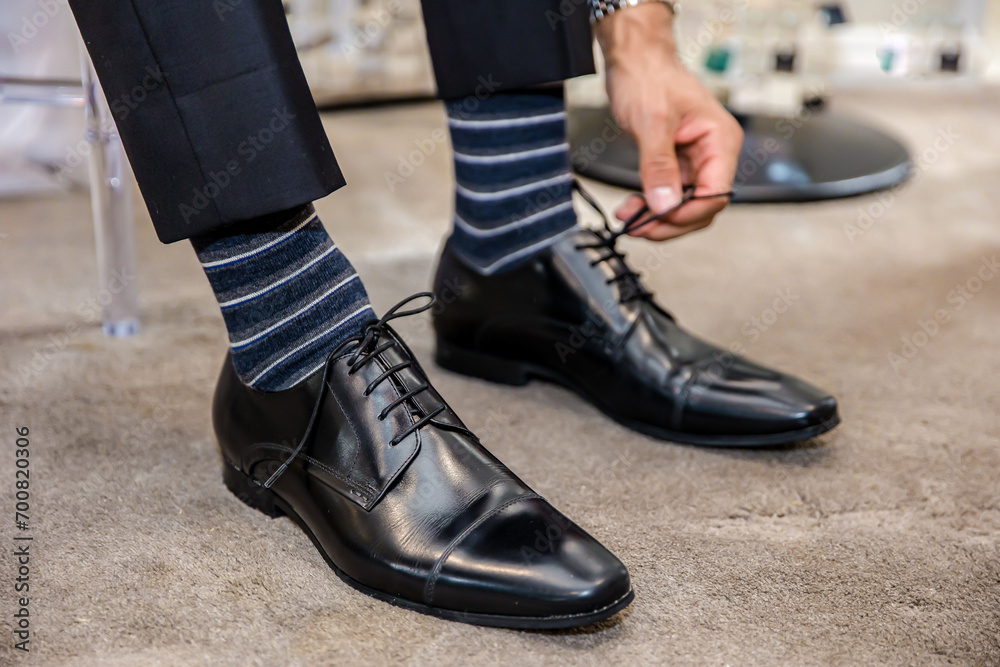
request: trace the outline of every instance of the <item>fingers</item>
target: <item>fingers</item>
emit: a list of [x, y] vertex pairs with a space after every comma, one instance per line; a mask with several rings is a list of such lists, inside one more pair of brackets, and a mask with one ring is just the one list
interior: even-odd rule
[[[688, 201], [677, 210], [661, 219], [641, 226], [629, 234], [634, 236], [659, 241], [671, 239], [708, 226], [714, 219], [729, 204], [729, 198], [725, 197]], [[731, 167], [723, 159], [713, 156], [706, 160], [696, 173], [695, 194], [702, 196], [727, 192], [731, 189], [731, 177], [727, 173]], [[632, 195], [616, 210], [616, 217], [622, 221], [627, 221], [641, 209], [645, 202], [637, 195]], [[660, 212], [666, 209], [650, 207], [652, 213]]]
[[[640, 151], [640, 174], [646, 203], [653, 214], [669, 210], [681, 201], [682, 176], [686, 176], [695, 187], [695, 197], [726, 193], [731, 190], [743, 141], [742, 129], [733, 117], [719, 107], [718, 111], [683, 123], [681, 127], [673, 128], [668, 118], [660, 117], [657, 122], [650, 123], [648, 132], [635, 132]], [[661, 219], [641, 226], [629, 234], [657, 241], [667, 240], [707, 227], [729, 203], [728, 197], [691, 200]], [[619, 220], [626, 221], [636, 214], [645, 203], [639, 196], [632, 196], [615, 212]], [[683, 158], [678, 160], [678, 150]]]
[[724, 192], [731, 188], [738, 164], [744, 139], [744, 134], [742, 128], [733, 116], [719, 106], [714, 118], [708, 119], [697, 119], [680, 127], [675, 137], [676, 143], [681, 147], [691, 166], [695, 179], [694, 183], [699, 189], [698, 194], [707, 194], [709, 190], [716, 192]]
[[[712, 221], [716, 213], [725, 207], [726, 200], [720, 200], [715, 212], [701, 216], [695, 221], [682, 225], [676, 224], [667, 220], [658, 220], [644, 224], [629, 233], [629, 235], [656, 241], [668, 240], [708, 226]], [[616, 218], [623, 222], [630, 220], [646, 205], [643, 197], [637, 194], [633, 194], [626, 199], [615, 212]], [[681, 210], [696, 203], [700, 204], [703, 202], [688, 202]]]
[[674, 139], [676, 124], [667, 113], [651, 115], [641, 128], [637, 128], [636, 139], [639, 147], [640, 169], [640, 176], [646, 200], [653, 211], [660, 211], [668, 209], [680, 202], [682, 190], [681, 174], [676, 152]]
[[[717, 214], [725, 208], [728, 203], [728, 198], [697, 200], [689, 201], [673, 214], [662, 219], [644, 224], [629, 233], [630, 235], [656, 241], [668, 240], [708, 226]], [[615, 210], [615, 217], [622, 222], [627, 222], [646, 206], [645, 198], [637, 194], [632, 194]], [[679, 222], [673, 219], [679, 215], [683, 216]]]
[[[727, 207], [729, 202], [728, 198], [719, 197], [715, 198], [690, 201], [673, 213], [664, 217], [663, 222], [679, 227], [686, 227], [712, 221], [714, 217]], [[706, 194], [714, 194], [719, 191], [710, 192], [706, 190]]]
[[[718, 123], [702, 127], [684, 128], [687, 132], [679, 132], [679, 138], [694, 139], [682, 147], [694, 175], [695, 196], [704, 196], [724, 193], [731, 190], [744, 135], [735, 120], [728, 117]], [[665, 222], [683, 228], [708, 225], [728, 204], [730, 199], [723, 197], [709, 199], [693, 200], [665, 218]]]
[[[670, 215], [666, 216], [665, 221], [683, 227], [700, 223], [712, 219], [726, 207], [730, 201], [728, 197], [713, 198], [692, 200]], [[694, 191], [696, 196], [704, 196], [724, 193], [730, 191], [732, 186], [731, 176], [727, 175], [729, 167], [721, 163], [721, 159], [711, 158], [698, 173], [698, 180]]]
[[619, 207], [615, 212], [616, 218], [622, 222], [626, 222], [639, 212], [645, 205], [645, 199], [641, 196], [637, 194], [631, 194]]
[[705, 221], [683, 227], [677, 226], [669, 223], [657, 222], [651, 223], [639, 229], [632, 235], [638, 237], [658, 242], [673, 239], [686, 234], [706, 228], [711, 224], [712, 220], [708, 219]]

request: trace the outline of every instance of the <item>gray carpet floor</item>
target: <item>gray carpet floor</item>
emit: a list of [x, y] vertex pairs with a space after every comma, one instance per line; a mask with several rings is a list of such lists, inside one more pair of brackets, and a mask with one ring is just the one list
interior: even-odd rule
[[[864, 116], [904, 137], [922, 161], [917, 178], [897, 195], [812, 204], [732, 207], [711, 229], [666, 246], [630, 240], [627, 249], [663, 302], [691, 329], [720, 344], [742, 343], [752, 358], [802, 375], [839, 396], [844, 424], [828, 435], [795, 446], [754, 451], [700, 449], [660, 442], [626, 431], [568, 392], [542, 383], [510, 389], [449, 374], [432, 365], [429, 319], [400, 324], [441, 391], [496, 454], [546, 497], [608, 545], [629, 566], [638, 598], [627, 612], [597, 627], [570, 632], [524, 632], [478, 628], [422, 617], [367, 598], [337, 580], [301, 531], [286, 519], [272, 520], [243, 506], [222, 487], [208, 404], [226, 342], [221, 316], [188, 244], [158, 245], [143, 211], [138, 216], [143, 334], [123, 341], [104, 338], [87, 309], [97, 290], [87, 194], [0, 203], [0, 553], [10, 554], [13, 534], [13, 428], [28, 425], [32, 439], [32, 652], [23, 657], [10, 650], [15, 562], [0, 556], [1, 661], [44, 665], [651, 664], [739, 665], [1000, 664], [1000, 385], [1000, 277], [974, 279], [1000, 252], [1000, 90], [843, 95], [834, 106]], [[442, 145], [391, 192], [384, 175], [445, 121], [439, 105], [329, 113], [324, 117], [351, 186], [318, 204], [328, 229], [357, 265], [379, 309], [427, 286], [438, 242], [448, 226], [451, 184], [447, 147]], [[948, 317], [901, 367], [889, 361], [940, 310]], [[792, 306], [775, 318], [768, 312], [779, 292], [792, 295]], [[610, 206], [623, 192], [594, 185], [600, 199]], [[848, 234], [867, 210], [874, 215], [861, 235]], [[950, 293], [962, 284], [976, 290], [960, 300]], [[950, 145], [935, 142], [943, 131], [954, 137]]]

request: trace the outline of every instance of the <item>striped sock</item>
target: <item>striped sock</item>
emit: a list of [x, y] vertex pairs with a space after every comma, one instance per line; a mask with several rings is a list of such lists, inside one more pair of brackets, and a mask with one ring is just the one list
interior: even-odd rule
[[301, 208], [244, 225], [235, 234], [192, 239], [192, 243], [219, 302], [228, 331], [235, 369], [244, 382], [262, 391], [278, 391], [293, 386], [321, 367], [330, 351], [341, 342], [360, 332], [363, 325], [375, 319], [366, 291], [353, 267], [331, 240], [311, 204]]
[[482, 273], [489, 274], [509, 269], [547, 247], [577, 224], [571, 198], [572, 180], [565, 126], [565, 107], [561, 88], [551, 90], [501, 94], [484, 100], [470, 99], [446, 103], [454, 154], [456, 183], [455, 217], [451, 243], [456, 252]]

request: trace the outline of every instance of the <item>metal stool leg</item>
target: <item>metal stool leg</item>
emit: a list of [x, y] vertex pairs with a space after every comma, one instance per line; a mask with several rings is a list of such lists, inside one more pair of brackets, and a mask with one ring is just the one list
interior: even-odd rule
[[87, 125], [86, 136], [91, 148], [89, 158], [91, 187], [99, 282], [98, 300], [102, 308], [103, 332], [109, 336], [124, 337], [139, 332], [137, 271], [131, 179], [130, 169], [114, 122], [88, 55], [84, 50], [82, 61], [84, 95]]

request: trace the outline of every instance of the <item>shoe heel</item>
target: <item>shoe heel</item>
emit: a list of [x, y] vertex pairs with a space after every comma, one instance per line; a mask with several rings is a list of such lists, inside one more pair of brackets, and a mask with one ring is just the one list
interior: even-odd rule
[[243, 502], [249, 506], [273, 518], [281, 517], [285, 514], [276, 504], [277, 497], [274, 493], [257, 482], [251, 479], [240, 470], [232, 466], [228, 462], [224, 462], [223, 479], [227, 488]]
[[511, 361], [489, 355], [460, 348], [445, 342], [438, 338], [435, 353], [435, 361], [441, 367], [454, 372], [503, 384], [518, 386], [527, 384], [530, 379], [527, 367], [519, 362]]

